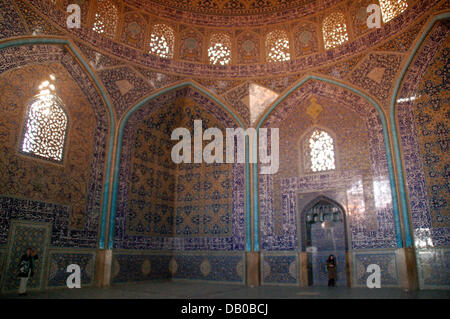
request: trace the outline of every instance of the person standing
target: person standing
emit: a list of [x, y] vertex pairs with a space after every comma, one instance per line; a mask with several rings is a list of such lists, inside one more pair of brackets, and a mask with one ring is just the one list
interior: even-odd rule
[[19, 291], [19, 295], [21, 296], [26, 294], [26, 290], [28, 281], [28, 279], [34, 275], [34, 264], [36, 259], [37, 261], [38, 257], [36, 251], [31, 249], [32, 248], [27, 248], [26, 252], [21, 258], [18, 269], [18, 274], [17, 274], [20, 279]]
[[328, 278], [329, 278], [328, 284], [329, 288], [330, 286], [334, 287], [335, 286], [336, 274], [336, 263], [334, 255], [330, 255], [327, 261]]

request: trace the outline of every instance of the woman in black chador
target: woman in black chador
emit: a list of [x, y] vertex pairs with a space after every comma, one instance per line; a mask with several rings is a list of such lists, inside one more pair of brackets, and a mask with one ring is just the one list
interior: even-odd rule
[[328, 279], [329, 277], [328, 286], [335, 286], [336, 274], [336, 263], [334, 255], [330, 255], [327, 261]]
[[35, 251], [30, 248], [28, 248], [25, 253], [21, 258], [20, 263], [18, 267], [18, 272], [17, 276], [20, 278], [19, 295], [25, 295], [26, 293], [26, 289], [27, 283], [29, 278], [33, 276], [34, 272], [34, 261], [38, 259], [38, 257], [36, 251]]

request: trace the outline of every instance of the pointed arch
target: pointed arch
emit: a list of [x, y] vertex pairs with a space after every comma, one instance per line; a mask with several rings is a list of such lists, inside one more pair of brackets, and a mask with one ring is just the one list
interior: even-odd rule
[[111, 101], [102, 83], [86, 61], [80, 51], [70, 39], [54, 36], [53, 37], [48, 36], [44, 37], [23, 37], [15, 39], [0, 40], [0, 50], [12, 47], [33, 44], [51, 44], [62, 45], [66, 47], [74, 57], [75, 59], [87, 73], [89, 77], [93, 82], [94, 86], [100, 94], [105, 106], [105, 108], [109, 116], [108, 130], [109, 138], [107, 149], [106, 166], [102, 198], [100, 235], [98, 241], [99, 248], [101, 249], [105, 248], [106, 221], [108, 212], [109, 186], [110, 172], [112, 165], [114, 143], [115, 121], [115, 113], [113, 109]]
[[[171, 92], [186, 87], [190, 87], [192, 88], [209, 99], [229, 114], [238, 127], [245, 129], [245, 126], [240, 118], [226, 105], [211, 93], [193, 81], [187, 81], [185, 82], [179, 83], [161, 90], [145, 98], [129, 109], [121, 119], [120, 118], [119, 124], [117, 144], [115, 160], [111, 201], [111, 210], [109, 228], [109, 233], [107, 245], [108, 249], [112, 249], [114, 241], [114, 233], [115, 219], [117, 208], [117, 198], [119, 181], [120, 163], [122, 152], [123, 139], [125, 127], [130, 117], [142, 107], [153, 100]], [[246, 221], [245, 242], [245, 248], [247, 251], [251, 250], [251, 235], [250, 212], [250, 181], [248, 157], [248, 138], [246, 138], [246, 143], [245, 186], [245, 217]]]
[[[299, 229], [300, 229], [302, 233], [305, 231], [306, 227], [304, 227], [305, 221], [305, 214], [318, 204], [322, 202], [328, 203], [338, 208], [342, 215], [342, 219], [344, 226], [345, 248], [346, 252], [351, 246], [351, 236], [349, 236], [350, 230], [349, 232], [349, 227], [347, 219], [347, 213], [342, 204], [331, 198], [327, 196], [323, 195], [319, 195], [312, 200], [304, 206], [302, 207], [300, 213], [301, 215], [298, 222], [301, 224]], [[299, 248], [300, 246], [303, 252], [305, 248], [304, 243], [305, 242], [300, 242]], [[302, 241], [302, 234], [299, 239], [301, 241]]]
[[[333, 79], [330, 79], [316, 75], [307, 75], [296, 83], [292, 88], [280, 96], [260, 118], [256, 127], [257, 133], [271, 113], [289, 96], [309, 81], [314, 80], [345, 89], [350, 91], [365, 100], [376, 109], [382, 125], [384, 142], [386, 153], [389, 178], [391, 189], [391, 193], [393, 204], [393, 210], [395, 225], [395, 232], [397, 247], [403, 247], [402, 233], [400, 224], [399, 209], [397, 191], [391, 147], [391, 143], [389, 135], [388, 122], [387, 122], [385, 113], [378, 103], [371, 97], [359, 90]], [[254, 250], [259, 252], [259, 239], [257, 235], [259, 232], [259, 206], [258, 199], [259, 195], [258, 190], [258, 162], [253, 167], [253, 189], [254, 195], [253, 199], [254, 215]], [[255, 141], [251, 146], [254, 152], [258, 151], [257, 142]]]

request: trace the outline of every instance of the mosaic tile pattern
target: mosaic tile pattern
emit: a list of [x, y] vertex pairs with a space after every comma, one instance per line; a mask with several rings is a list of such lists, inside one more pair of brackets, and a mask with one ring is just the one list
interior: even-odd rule
[[249, 96], [249, 89], [250, 83], [246, 83], [242, 85], [229, 91], [223, 96], [225, 101], [232, 106], [235, 111], [241, 116], [247, 126], [249, 126], [250, 122]]
[[346, 262], [345, 251], [336, 251], [321, 251], [317, 253], [310, 254], [309, 258], [311, 258], [312, 268], [312, 286], [328, 286], [328, 271], [326, 266], [329, 255], [334, 254], [336, 261], [336, 280], [335, 282], [336, 286], [347, 287], [346, 268]]
[[270, 255], [264, 254], [261, 263], [261, 272], [262, 284], [282, 284], [297, 285], [299, 280], [298, 279], [298, 268], [297, 270], [298, 259], [296, 255]]
[[239, 86], [243, 83], [242, 81], [234, 80], [229, 80], [219, 79], [221, 80], [211, 79], [197, 78], [196, 81], [207, 88], [209, 90], [214, 93], [218, 95], [221, 95], [228, 91], [234, 90], [235, 88]]
[[0, 242], [1, 245], [6, 245], [8, 238], [9, 229], [11, 220], [20, 220], [38, 222], [46, 222], [52, 225], [50, 245], [54, 247], [75, 247], [84, 248], [95, 247], [97, 236], [97, 229], [93, 230], [75, 230], [69, 229], [69, 221], [70, 207], [63, 205], [48, 203], [26, 199], [22, 199], [4, 196], [0, 196], [0, 219], [1, 223], [0, 227], [1, 231]]
[[26, 34], [27, 32], [24, 25], [21, 20], [12, 1], [10, 0], [0, 0], [0, 38], [7, 38], [15, 36], [22, 35]]
[[354, 252], [353, 257], [353, 268], [354, 276], [353, 285], [357, 287], [367, 287], [367, 278], [371, 274], [367, 272], [367, 267], [371, 264], [375, 264], [379, 266], [381, 270], [381, 287], [398, 287], [400, 286], [398, 270], [396, 259], [395, 251], [370, 251], [366, 252]]
[[[426, 176], [426, 166], [429, 172], [432, 166], [442, 167], [441, 161], [445, 161], [445, 155], [441, 159], [433, 156], [433, 152], [429, 152], [431, 156], [425, 157], [422, 153], [426, 145], [432, 149], [432, 145], [439, 145], [439, 135], [426, 135], [425, 138], [436, 137], [431, 144], [423, 144], [424, 138], [417, 134], [411, 134], [411, 132], [418, 132], [427, 123], [433, 120], [438, 122], [445, 118], [445, 113], [442, 108], [445, 103], [439, 92], [443, 92], [440, 88], [440, 82], [445, 75], [441, 64], [448, 65], [448, 61], [444, 59], [446, 52], [448, 53], [445, 42], [448, 37], [449, 23], [441, 23], [436, 25], [427, 38], [409, 68], [399, 92], [398, 98], [405, 101], [396, 105], [399, 125], [399, 132], [402, 148], [414, 233], [416, 248], [445, 246], [449, 244], [449, 228], [444, 221], [444, 216], [448, 215], [448, 205], [440, 208], [432, 207], [434, 198], [442, 198], [442, 191], [445, 195], [445, 190], [438, 186], [433, 188], [434, 181], [438, 181], [437, 185], [441, 185], [438, 177]], [[435, 112], [436, 116], [431, 114], [417, 118], [418, 102], [423, 104], [423, 101], [429, 101], [424, 109], [431, 113]], [[423, 95], [419, 100], [415, 101], [407, 100], [411, 97], [418, 97]], [[437, 201], [433, 204], [437, 204], [441, 201]], [[428, 67], [430, 71], [426, 73]], [[437, 108], [437, 112], [432, 110]], [[441, 220], [437, 219], [441, 216]]]
[[227, 255], [208, 255], [204, 256], [186, 255], [175, 255], [174, 258], [177, 266], [176, 270], [173, 274], [173, 279], [178, 279], [201, 280], [220, 282], [229, 282], [244, 283], [244, 272], [243, 255], [237, 255], [233, 256]]
[[29, 32], [27, 32], [36, 35], [50, 34], [55, 35], [63, 35], [65, 34], [54, 27], [27, 5], [28, 1], [20, 0], [15, 0], [15, 2], [26, 22]]
[[34, 274], [28, 281], [27, 287], [30, 289], [37, 289], [42, 288], [43, 284], [42, 279], [46, 258], [46, 254], [49, 238], [49, 224], [40, 224], [22, 223], [15, 221], [12, 227], [10, 242], [8, 261], [8, 265], [6, 266], [5, 279], [2, 290], [9, 291], [18, 289], [20, 280], [17, 276], [17, 268], [23, 255], [29, 247], [36, 251], [38, 258], [35, 262]]
[[450, 250], [445, 248], [441, 249], [432, 249], [421, 249], [416, 251], [416, 255], [418, 267], [419, 282], [422, 289], [437, 289], [441, 288], [448, 289], [450, 288]]
[[99, 75], [108, 91], [113, 103], [116, 113], [119, 118], [124, 114], [127, 109], [135, 104], [151, 91], [150, 85], [134, 71], [128, 67], [120, 67], [112, 69], [100, 70]]
[[[92, 128], [84, 132], [73, 130], [74, 134], [70, 137], [74, 146], [71, 150], [76, 159], [73, 163], [69, 162], [67, 167], [73, 175], [78, 174], [74, 167], [88, 166], [78, 172], [85, 175], [86, 194], [80, 201], [77, 197], [81, 190], [76, 190], [75, 200], [65, 202], [73, 207], [69, 208], [64, 205], [48, 204], [48, 202], [60, 202], [58, 191], [51, 192], [46, 195], [40, 191], [48, 189], [43, 185], [57, 186], [57, 182], [63, 178], [63, 186], [58, 188], [60, 192], [65, 189], [70, 193], [70, 187], [79, 187], [74, 183], [67, 183], [61, 174], [56, 170], [45, 172], [46, 167], [39, 165], [40, 174], [35, 174], [40, 180], [23, 184], [28, 187], [16, 187], [14, 182], [7, 187], [11, 190], [16, 189], [16, 193], [3, 197], [4, 216], [2, 223], [7, 235], [8, 225], [8, 219], [16, 215], [20, 218], [39, 220], [41, 215], [44, 221], [48, 221], [47, 211], [40, 213], [37, 207], [41, 206], [58, 207], [65, 207], [60, 209], [71, 214], [70, 237], [57, 242], [56, 246], [68, 244], [77, 247], [92, 247], [96, 245], [98, 219], [103, 186], [104, 162], [108, 124], [106, 110], [97, 91], [81, 68], [71, 55], [59, 46], [36, 45], [11, 48], [0, 51], [0, 70], [4, 77], [13, 74], [6, 71], [17, 72], [25, 72], [25, 65], [45, 62], [53, 67], [52, 71], [57, 72], [61, 82], [61, 88], [67, 96], [76, 92], [83, 92], [87, 103], [92, 109], [86, 109], [83, 116], [92, 114], [89, 121], [84, 121]], [[81, 145], [77, 139], [81, 133], [87, 134], [90, 130], [93, 138], [90, 154], [86, 150], [86, 145], [82, 144], [82, 149], [76, 147]], [[66, 229], [65, 233], [58, 235], [63, 237], [67, 236], [67, 213], [53, 219], [55, 229]], [[10, 167], [11, 172], [18, 170], [13, 174], [8, 176], [18, 178], [20, 174], [19, 159], [10, 158], [14, 161], [4, 167]], [[16, 126], [15, 140], [19, 139], [20, 124], [16, 122], [7, 122]], [[15, 112], [24, 107], [15, 105], [16, 102], [5, 104], [16, 108]], [[76, 112], [81, 111], [73, 109], [74, 114], [70, 123], [76, 124]], [[85, 104], [75, 102], [74, 98], [70, 98], [71, 102], [80, 107]], [[20, 210], [30, 210], [34, 213], [28, 216]], [[23, 81], [17, 86], [32, 85], [27, 81]], [[2, 95], [4, 99], [15, 98], [9, 95]], [[32, 161], [25, 161], [30, 165], [36, 164]], [[40, 72], [34, 72], [33, 76], [39, 76]], [[86, 161], [80, 163], [79, 160], [86, 157]], [[21, 198], [35, 198], [35, 201]], [[83, 117], [78, 114], [78, 118], [82, 121]], [[38, 65], [31, 68], [43, 68]], [[12, 133], [9, 129], [6, 136]], [[5, 175], [1, 180], [6, 182]], [[59, 173], [60, 177], [52, 176]], [[22, 199], [14, 199], [10, 197], [17, 197]], [[9, 172], [2, 171], [3, 175]], [[77, 98], [84, 95], [80, 93]], [[23, 89], [27, 92], [33, 92]]]
[[145, 32], [147, 24], [144, 18], [137, 12], [128, 12], [124, 14], [122, 32], [120, 36], [122, 42], [132, 46], [138, 48], [144, 47]]
[[142, 68], [137, 68], [137, 69], [146, 79], [152, 88], [156, 90], [165, 87], [167, 87], [177, 82], [184, 80], [184, 78], [179, 76], [163, 73], [161, 73], [146, 69]]
[[81, 275], [81, 287], [91, 286], [94, 282], [95, 264], [95, 253], [84, 253], [72, 251], [52, 251], [49, 253], [48, 266], [48, 270], [47, 287], [66, 287], [66, 282], [68, 277], [71, 273], [67, 273], [67, 267], [72, 264], [80, 265]]
[[103, 69], [121, 65], [125, 64], [122, 61], [115, 59], [108, 55], [99, 52], [85, 45], [80, 42], [75, 42], [80, 51], [85, 55], [86, 61], [90, 64], [92, 68], [99, 71]]
[[[130, 164], [131, 152], [134, 147], [134, 129], [139, 123], [153, 112], [161, 108], [173, 107], [177, 100], [184, 100], [196, 106], [200, 106], [210, 115], [201, 117], [207, 122], [210, 116], [225, 127], [236, 127], [235, 123], [231, 117], [198, 92], [189, 88], [181, 88], [161, 96], [150, 102], [131, 116], [125, 128], [124, 135], [119, 186], [118, 205], [116, 216], [115, 241], [115, 248], [133, 249], [172, 250], [242, 250], [244, 246], [244, 229], [245, 225], [244, 206], [244, 172], [242, 164], [233, 164], [231, 186], [232, 206], [230, 211], [231, 233], [227, 231], [227, 235], [219, 236], [213, 234], [206, 236], [185, 236], [178, 233], [176, 237], [164, 236], [153, 236], [133, 235], [127, 232], [127, 204], [130, 194], [128, 184], [132, 174], [132, 168]], [[197, 202], [204, 206], [205, 198]], [[210, 215], [213, 221], [214, 215]], [[192, 203], [196, 203], [195, 199]]]
[[170, 254], [166, 255], [156, 255], [152, 254], [148, 255], [144, 254], [130, 254], [114, 253], [112, 273], [112, 283], [130, 282], [134, 282], [146, 280], [152, 280], [171, 279], [171, 273], [169, 267], [170, 262], [173, 257]]
[[113, 269], [113, 281], [114, 283], [164, 279], [169, 280], [192, 280], [222, 282], [227, 282], [244, 283], [244, 278], [245, 266], [244, 262], [245, 258], [242, 254], [234, 255], [217, 253], [213, 254], [205, 252], [205, 253], [174, 255], [170, 252], [147, 253], [143, 251], [139, 252], [127, 253], [121, 251], [114, 254]]
[[255, 79], [254, 82], [271, 90], [279, 94], [286, 90], [303, 77], [303, 74], [297, 74], [295, 75], [273, 78]]
[[329, 76], [339, 79], [342, 79], [346, 77], [363, 58], [364, 57], [363, 55], [359, 55], [348, 60], [334, 64], [318, 70], [317, 72]]
[[422, 28], [426, 22], [427, 19], [424, 18], [416, 23], [409, 29], [405, 32], [401, 33], [401, 35], [393, 39], [378, 47], [377, 50], [383, 51], [402, 52], [407, 52], [410, 48], [417, 37]]
[[360, 87], [369, 92], [380, 101], [385, 104], [388, 104], [390, 99], [390, 92], [393, 86], [393, 82], [399, 69], [402, 58], [395, 54], [378, 54], [370, 53], [363, 61], [350, 75], [348, 79], [350, 82]]
[[[351, 236], [350, 241], [353, 249], [395, 247], [394, 228], [391, 193], [388, 176], [387, 162], [381, 124], [375, 110], [368, 102], [344, 89], [316, 81], [308, 81], [278, 106], [268, 118], [262, 127], [280, 127], [280, 169], [277, 174], [268, 176], [259, 175], [259, 208], [261, 239], [261, 247], [265, 250], [295, 250], [298, 246], [298, 217], [301, 211], [298, 207], [308, 203], [306, 199], [297, 200], [297, 194], [314, 193], [316, 197], [333, 190], [338, 191], [331, 194], [331, 198], [342, 205], [346, 210]], [[315, 174], [304, 174], [300, 164], [302, 154], [298, 141], [316, 125], [327, 128], [336, 134], [338, 161], [338, 167], [336, 171], [323, 172]], [[319, 104], [325, 109], [319, 116], [316, 124], [303, 109], [308, 106], [312, 95], [316, 96]], [[344, 147], [343, 141], [350, 144]], [[350, 158], [342, 159], [344, 154]], [[349, 124], [347, 133], [343, 134]]]

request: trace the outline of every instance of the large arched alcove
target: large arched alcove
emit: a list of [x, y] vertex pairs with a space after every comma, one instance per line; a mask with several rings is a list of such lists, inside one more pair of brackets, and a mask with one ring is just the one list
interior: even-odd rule
[[[2, 43], [3, 48], [0, 52], [3, 61], [0, 79], [4, 90], [1, 96], [1, 115], [2, 139], [0, 143], [3, 150], [1, 157], [1, 194], [2, 209], [0, 213], [3, 222], [0, 243], [6, 247], [4, 265], [7, 271], [3, 283], [3, 290], [11, 290], [15, 285], [15, 258], [23, 252], [24, 247], [33, 246], [40, 251], [42, 257], [38, 275], [31, 287], [38, 289], [66, 284], [60, 275], [66, 273], [66, 262], [77, 261], [86, 270], [82, 272], [82, 284], [92, 285], [94, 281], [95, 250], [100, 239], [98, 232], [102, 210], [102, 194], [104, 190], [105, 166], [107, 159], [108, 133], [110, 126], [108, 110], [95, 85], [83, 69], [80, 62], [69, 53], [67, 47], [44, 42], [32, 44], [30, 39], [23, 39], [18, 47], [8, 42]], [[48, 157], [44, 152], [34, 152], [22, 148], [24, 135], [29, 133], [29, 119], [34, 121], [30, 132], [49, 135], [50, 131], [59, 133], [50, 135], [59, 137], [59, 151]], [[31, 119], [30, 107], [37, 101], [42, 102], [49, 98], [52, 106]], [[46, 277], [48, 266], [52, 265], [51, 273]], [[54, 147], [57, 141], [47, 139]], [[73, 251], [77, 249], [85, 250], [80, 254]], [[58, 108], [53, 103], [64, 106]], [[35, 137], [29, 136], [35, 142]]]
[[[343, 262], [351, 255], [357, 255], [359, 250], [374, 248], [393, 250], [396, 246], [396, 236], [388, 160], [382, 125], [374, 106], [361, 96], [354, 93], [348, 89], [318, 80], [308, 80], [277, 105], [267, 117], [261, 127], [272, 128], [278, 127], [280, 131], [280, 170], [274, 175], [260, 175], [258, 181], [258, 195], [261, 249], [265, 255], [296, 254], [301, 251], [300, 235], [302, 227], [299, 216], [303, 206], [318, 196], [324, 195], [340, 204], [348, 214], [349, 256], [342, 254]], [[309, 135], [315, 132], [314, 127], [328, 133], [324, 136], [333, 141], [334, 165], [327, 167], [323, 170], [303, 169], [309, 162], [304, 160], [306, 154], [303, 146], [309, 142]], [[303, 262], [297, 259], [298, 269], [297, 278], [289, 280], [304, 285], [307, 278], [300, 279]], [[265, 259], [275, 267], [276, 258]], [[273, 272], [266, 280], [285, 280], [284, 278], [274, 279]], [[344, 276], [350, 282], [352, 274]], [[344, 275], [347, 268], [343, 265]], [[379, 234], [374, 237], [368, 234]], [[265, 264], [266, 270], [270, 268]]]
[[[201, 120], [204, 129], [216, 127], [224, 133], [224, 146], [226, 128], [237, 128], [238, 124], [233, 117], [200, 92], [189, 86], [182, 86], [165, 93], [144, 104], [128, 117], [123, 131], [114, 232], [114, 282], [151, 279], [142, 273], [125, 273], [120, 271], [149, 260], [151, 264], [157, 263], [160, 271], [151, 271], [151, 278], [199, 279], [208, 280], [222, 275], [224, 281], [244, 281], [242, 270], [238, 265], [243, 263], [242, 257], [246, 239], [244, 163], [194, 163], [191, 155], [191, 163], [175, 164], [171, 157], [171, 149], [178, 141], [171, 141], [171, 134], [177, 127], [185, 128], [190, 131], [193, 145], [194, 141], [194, 121]], [[224, 267], [230, 267], [231, 271], [224, 272]], [[203, 147], [208, 144], [205, 140]]]

